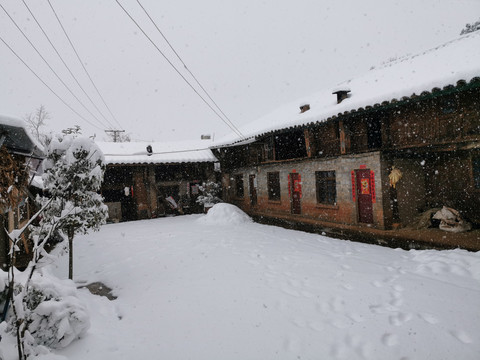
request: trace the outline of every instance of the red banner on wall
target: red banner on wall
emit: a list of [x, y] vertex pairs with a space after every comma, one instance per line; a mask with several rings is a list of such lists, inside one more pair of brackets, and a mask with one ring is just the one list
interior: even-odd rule
[[375, 182], [375, 176], [374, 171], [370, 171], [370, 185], [371, 189], [372, 201], [374, 203], [376, 203], [376, 199]]
[[355, 171], [352, 170], [351, 173], [351, 177], [352, 193], [352, 198], [355, 203], [356, 200], [356, 193], [355, 176]]

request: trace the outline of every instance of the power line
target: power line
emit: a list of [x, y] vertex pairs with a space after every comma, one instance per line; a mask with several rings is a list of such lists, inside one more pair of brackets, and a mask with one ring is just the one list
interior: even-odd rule
[[177, 73], [189, 86], [212, 111], [232, 130], [238, 135], [243, 138], [243, 135], [236, 130], [224, 119], [220, 115], [205, 99], [182, 74], [168, 58], [159, 48], [143, 29], [124, 7], [121, 4], [118, 0], [115, 0], [116, 2], [125, 13], [157, 50], [164, 58]]
[[34, 49], [41, 58], [58, 79], [70, 93], [80, 104], [101, 126], [105, 127], [105, 125], [86, 107], [83, 103], [72, 91], [68, 86], [60, 77], [52, 67], [26, 35], [16, 22], [10, 15], [6, 9], [4, 8], [2, 4], [0, 4], [0, 6], [6, 14], [16, 27], [21, 33], [28, 42]]
[[53, 12], [63, 32], [71, 46], [76, 56], [87, 76], [101, 99], [111, 116], [118, 125], [122, 128], [121, 124], [118, 121], [107, 104], [104, 98], [101, 94], [98, 88], [89, 73], [85, 66], [68, 34], [54, 8], [50, 1], [51, 0], [47, 0], [49, 5]]
[[139, 0], [136, 0], [139, 5], [145, 13], [160, 34], [180, 61], [188, 72], [216, 107], [225, 118], [236, 131], [238, 135], [239, 134], [244, 138], [243, 134], [240, 131], [235, 125], [223, 111], [199, 81], [195, 75], [191, 71], [166, 37], [157, 25], [156, 23], [142, 4]]
[[[177, 150], [165, 151], [148, 153], [148, 155], [157, 155], [174, 154], [181, 153], [196, 152], [210, 150], [212, 149], [208, 148], [198, 148], [200, 149], [182, 150]], [[118, 154], [112, 154], [104, 153], [104, 155], [109, 156], [120, 156], [124, 157], [128, 156], [132, 156], [147, 155], [147, 153], [143, 153], [125, 154], [120, 155]]]
[[41, 81], [57, 98], [73, 112], [79, 117], [85, 121], [89, 124], [95, 127], [100, 130], [102, 130], [103, 129], [99, 127], [86, 119], [74, 109], [64, 100], [42, 79], [36, 73], [11, 47], [0, 35], [0, 39], [15, 56], [33, 73], [35, 77]]
[[113, 126], [107, 118], [106, 118], [87, 93], [71, 70], [62, 57], [53, 43], [33, 13], [30, 8], [25, 1], [26, 0], [22, 0], [23, 3], [39, 27], [58, 56], [68, 71], [79, 87], [91, 103], [104, 119], [109, 124], [112, 129], [114, 127]]

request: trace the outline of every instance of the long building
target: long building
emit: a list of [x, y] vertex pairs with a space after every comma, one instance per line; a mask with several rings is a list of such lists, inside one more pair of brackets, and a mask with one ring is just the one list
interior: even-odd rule
[[[394, 60], [373, 68], [365, 74], [286, 105], [240, 129], [246, 138], [240, 139], [233, 135], [220, 140], [214, 147], [214, 152], [222, 166], [225, 199], [257, 217], [315, 224], [315, 222], [360, 229], [365, 228], [384, 230], [408, 226], [423, 212], [444, 206], [458, 210], [462, 217], [475, 225], [480, 223], [480, 109], [480, 31], [464, 36], [423, 53]], [[476, 239], [476, 245], [480, 250], [480, 239]]]

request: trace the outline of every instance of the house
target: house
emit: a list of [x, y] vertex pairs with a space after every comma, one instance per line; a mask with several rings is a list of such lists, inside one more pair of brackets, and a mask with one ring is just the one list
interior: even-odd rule
[[[33, 174], [39, 166], [43, 156], [42, 147], [35, 142], [29, 135], [23, 121], [5, 116], [0, 116], [0, 265], [1, 269], [6, 270], [10, 262], [9, 255], [10, 242], [7, 233], [24, 226], [32, 216], [34, 209], [33, 200], [29, 188], [33, 179]], [[31, 249], [24, 235], [20, 247], [21, 252], [17, 256], [17, 267], [22, 259], [28, 256]]]
[[157, 142], [126, 142], [122, 143], [108, 142], [97, 142], [105, 157], [106, 169], [102, 186], [101, 192], [109, 209], [109, 219], [113, 222], [153, 218], [175, 213], [192, 213], [204, 211], [202, 207], [195, 202], [200, 192], [199, 186], [208, 181], [215, 181], [218, 174], [215, 170], [215, 164], [217, 160], [209, 148], [211, 142], [203, 140], [194, 142], [163, 143]]
[[282, 107], [240, 129], [245, 136], [242, 140], [232, 134], [216, 143], [213, 149], [222, 166], [223, 175], [224, 199], [239, 206], [249, 214], [264, 218], [281, 219], [291, 222], [323, 222], [328, 225], [342, 224], [355, 228], [392, 229], [410, 224], [424, 211], [446, 205], [456, 209], [473, 224], [480, 224], [480, 108], [480, 32], [474, 32], [417, 55], [400, 58], [373, 68], [365, 74]]

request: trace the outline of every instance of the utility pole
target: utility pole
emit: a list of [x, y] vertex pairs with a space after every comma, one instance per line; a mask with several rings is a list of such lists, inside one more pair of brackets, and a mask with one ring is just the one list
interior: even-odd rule
[[125, 132], [125, 130], [105, 130], [106, 133], [113, 133], [113, 142], [118, 142], [120, 138], [119, 134], [123, 132]]

